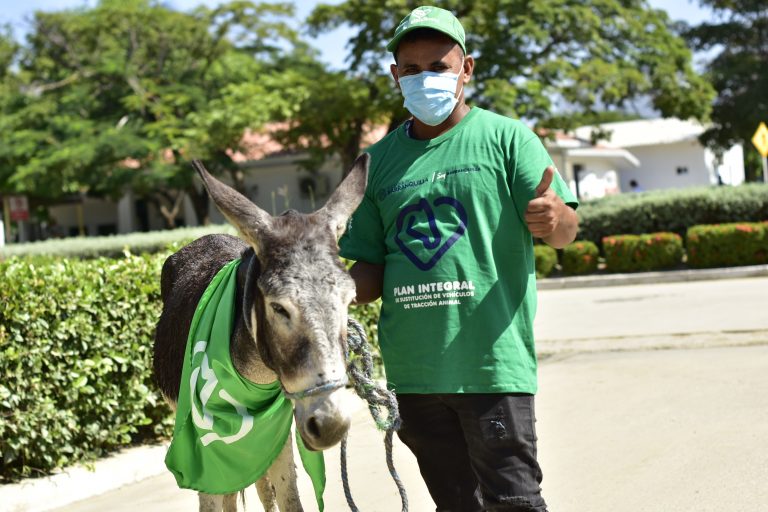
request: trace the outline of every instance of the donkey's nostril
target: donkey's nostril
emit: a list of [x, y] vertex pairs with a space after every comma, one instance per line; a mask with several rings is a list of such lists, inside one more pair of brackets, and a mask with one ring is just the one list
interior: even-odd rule
[[336, 412], [331, 415], [328, 411], [316, 410], [305, 420], [300, 423], [300, 432], [307, 448], [314, 450], [324, 450], [338, 443], [343, 437], [349, 428], [350, 418]]
[[320, 427], [315, 417], [311, 417], [306, 424], [306, 432], [316, 439], [321, 437]]

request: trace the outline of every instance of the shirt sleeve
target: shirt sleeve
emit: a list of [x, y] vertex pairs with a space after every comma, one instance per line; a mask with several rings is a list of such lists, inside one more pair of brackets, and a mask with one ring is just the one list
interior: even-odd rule
[[384, 264], [386, 251], [383, 226], [379, 210], [367, 190], [361, 203], [348, 222], [346, 230], [339, 242], [341, 256], [348, 259], [376, 264]]
[[[534, 197], [536, 189], [540, 182], [544, 172], [548, 166], [554, 165], [552, 160], [538, 136], [524, 128], [525, 135], [516, 139], [523, 141], [513, 149], [514, 162], [510, 185], [517, 210], [521, 220], [524, 218], [528, 204]], [[564, 203], [574, 209], [580, 204], [561, 176], [560, 172], [556, 170], [551, 187]]]

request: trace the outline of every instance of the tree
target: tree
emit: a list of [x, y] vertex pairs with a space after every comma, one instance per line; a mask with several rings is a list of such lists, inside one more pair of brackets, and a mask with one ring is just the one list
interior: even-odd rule
[[5, 26], [5, 27], [0, 26], [0, 80], [3, 80], [7, 76], [19, 50], [18, 44], [13, 40], [12, 33], [9, 27]]
[[[692, 69], [690, 51], [683, 40], [672, 32], [670, 22], [665, 12], [651, 9], [645, 0], [585, 0], [581, 2], [566, 2], [562, 0], [447, 0], [435, 3], [453, 12], [461, 19], [467, 33], [467, 48], [477, 60], [473, 84], [468, 96], [471, 102], [507, 115], [534, 120], [540, 125], [552, 128], [568, 127], [573, 117], [594, 118], [601, 112], [626, 110], [638, 99], [649, 98], [653, 106], [664, 116], [706, 119], [713, 94], [712, 86]], [[348, 41], [349, 61], [348, 77], [365, 76], [369, 83], [381, 84], [378, 93], [381, 97], [391, 96], [392, 84], [380, 63], [391, 59], [384, 48], [399, 21], [421, 2], [414, 0], [391, 0], [384, 5], [373, 0], [348, 0], [335, 4], [320, 4], [311, 14], [308, 23], [315, 34], [332, 30], [342, 25], [351, 25], [358, 33]], [[395, 124], [408, 116], [401, 106], [390, 108], [389, 117]]]
[[286, 90], [293, 92], [291, 102], [297, 106], [296, 111], [287, 118], [288, 124], [286, 128], [275, 133], [276, 138], [285, 146], [303, 151], [308, 155], [302, 163], [305, 168], [312, 172], [317, 171], [325, 161], [335, 154], [339, 157], [345, 173], [349, 170], [358, 155], [366, 134], [379, 125], [390, 121], [389, 115], [402, 101], [390, 85], [388, 77], [375, 73], [350, 73], [342, 71], [328, 71], [312, 51], [288, 55], [281, 63], [282, 67], [289, 70]]
[[[184, 194], [190, 195], [200, 222], [206, 222], [207, 204], [205, 192], [195, 187], [188, 159], [204, 158], [214, 172], [229, 172], [242, 189], [242, 173], [230, 155], [237, 150], [246, 130], [257, 130], [276, 115], [285, 115], [279, 88], [265, 88], [264, 81], [280, 82], [279, 72], [271, 62], [297, 39], [284, 20], [293, 13], [289, 4], [259, 4], [236, 0], [214, 9], [200, 8], [191, 13], [176, 12], [148, 0], [104, 0], [95, 8], [48, 13], [36, 12], [33, 30], [20, 55], [18, 72], [2, 81], [11, 94], [3, 98], [0, 122], [0, 191], [26, 193], [44, 201], [71, 195], [120, 196], [127, 187], [156, 205], [172, 228]], [[0, 43], [0, 66], [4, 46]]]
[[685, 34], [693, 49], [716, 51], [716, 56], [707, 64], [707, 74], [717, 92], [712, 111], [713, 127], [702, 135], [702, 143], [716, 150], [722, 150], [741, 142], [747, 156], [747, 181], [756, 181], [760, 167], [760, 157], [750, 141], [760, 122], [768, 122], [768, 6], [764, 0], [702, 0], [701, 4], [711, 7], [715, 11], [716, 21], [688, 28]]

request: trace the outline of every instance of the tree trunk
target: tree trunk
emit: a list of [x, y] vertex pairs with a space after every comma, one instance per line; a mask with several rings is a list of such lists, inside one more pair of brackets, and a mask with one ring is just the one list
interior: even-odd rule
[[167, 230], [176, 228], [176, 219], [183, 203], [184, 192], [178, 190], [174, 198], [171, 193], [159, 194], [155, 197], [154, 202], [165, 221]]
[[233, 181], [233, 188], [245, 196], [248, 197], [246, 189], [245, 178], [245, 173], [239, 167], [228, 169]]
[[199, 225], [210, 225], [209, 204], [209, 197], [205, 189], [198, 190], [194, 185], [191, 185], [184, 190], [189, 197]]
[[744, 154], [745, 182], [763, 182], [762, 173], [763, 165], [762, 160], [762, 156], [753, 148], [750, 140], [742, 140], [742, 147], [745, 149]]
[[402, 114], [403, 115], [393, 114], [393, 115], [388, 126], [388, 133], [393, 131], [399, 127], [404, 121], [411, 117], [406, 113]]
[[362, 140], [362, 135], [365, 119], [361, 118], [356, 118], [353, 123], [353, 135], [348, 140], [341, 154], [342, 165], [343, 167], [343, 177], [346, 177], [349, 173], [355, 160], [358, 157]]

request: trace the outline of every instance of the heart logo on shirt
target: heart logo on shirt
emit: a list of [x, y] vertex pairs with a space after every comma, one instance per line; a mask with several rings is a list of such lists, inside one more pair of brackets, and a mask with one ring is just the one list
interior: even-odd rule
[[[395, 237], [396, 244], [414, 265], [422, 271], [430, 270], [466, 231], [467, 223], [467, 214], [462, 204], [455, 198], [444, 196], [434, 200], [431, 206], [427, 199], [422, 199], [417, 202], [402, 209], [397, 220], [397, 233]], [[436, 209], [444, 218], [448, 218], [450, 208], [456, 211], [459, 221], [450, 234], [442, 233], [435, 214]], [[426, 262], [410, 249], [404, 240], [410, 241], [409, 238], [421, 242], [426, 255], [432, 254]], [[426, 215], [428, 233], [423, 232], [415, 227], [416, 222], [421, 220], [420, 215]]]

